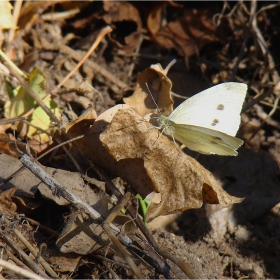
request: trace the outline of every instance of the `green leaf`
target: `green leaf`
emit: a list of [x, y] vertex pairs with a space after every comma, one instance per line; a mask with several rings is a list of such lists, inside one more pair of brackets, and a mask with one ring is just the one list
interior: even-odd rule
[[[24, 88], [20, 86], [12, 90], [7, 85], [8, 92], [11, 98], [9, 103], [5, 104], [5, 117], [8, 118], [18, 117], [23, 115], [31, 109], [35, 107], [36, 101], [28, 94]], [[45, 83], [46, 83], [46, 79], [42, 71], [38, 69], [34, 68], [31, 72], [28, 79], [28, 84], [38, 96], [42, 99], [47, 95]], [[49, 117], [42, 108], [38, 106], [34, 111], [29, 117], [30, 123], [34, 125], [39, 127], [44, 130], [48, 130], [51, 128], [52, 133], [53, 128]], [[35, 128], [30, 125], [27, 131], [27, 136], [30, 138], [35, 139], [41, 143], [47, 142], [50, 140], [48, 135], [39, 131]], [[45, 102], [46, 105], [59, 119], [60, 117], [59, 109], [54, 101], [49, 97]]]

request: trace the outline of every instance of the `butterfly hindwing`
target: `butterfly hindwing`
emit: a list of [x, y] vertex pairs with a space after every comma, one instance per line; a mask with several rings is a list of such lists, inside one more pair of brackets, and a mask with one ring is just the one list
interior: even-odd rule
[[233, 156], [237, 155], [236, 150], [241, 146], [243, 142], [241, 139], [228, 135], [224, 133], [209, 129], [190, 125], [186, 125], [174, 124], [175, 131], [173, 135], [175, 139], [179, 141], [187, 147], [192, 150], [204, 154], [214, 154], [228, 156]]

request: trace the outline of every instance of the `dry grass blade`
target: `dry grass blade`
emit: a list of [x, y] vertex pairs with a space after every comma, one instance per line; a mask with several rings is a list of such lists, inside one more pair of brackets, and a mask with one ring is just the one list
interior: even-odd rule
[[[28, 249], [33, 255], [36, 258], [39, 253], [39, 251], [33, 247], [23, 235], [16, 229], [14, 229], [14, 232], [15, 234], [19, 239]], [[51, 267], [43, 258], [42, 256], [39, 256], [39, 261], [47, 272], [48, 272], [51, 277], [55, 278], [59, 278], [59, 277]]]
[[121, 254], [137, 277], [138, 279], [142, 279], [144, 278], [138, 267], [137, 267], [135, 263], [128, 252], [122, 245], [115, 235], [113, 233], [109, 225], [115, 218], [123, 207], [127, 204], [130, 198], [131, 194], [127, 193], [119, 203], [114, 208], [103, 223], [103, 227], [106, 232], [111, 240], [118, 249]]
[[18, 275], [28, 279], [41, 280], [43, 280], [47, 278], [43, 278], [34, 273], [31, 272], [18, 266], [11, 263], [7, 261], [0, 259], [0, 266], [9, 270], [12, 271]]
[[90, 55], [96, 48], [99, 44], [104, 36], [109, 33], [112, 32], [112, 28], [109, 26], [107, 26], [101, 30], [97, 38], [87, 53], [84, 57], [76, 66], [63, 80], [52, 92], [52, 94], [56, 92], [71, 76], [75, 73]]
[[14, 117], [16, 118], [1, 119], [0, 120], [0, 125], [12, 123], [25, 120], [27, 119], [24, 117]]
[[4, 242], [8, 245], [22, 258], [24, 263], [34, 271], [40, 275], [44, 277], [49, 279], [49, 278], [45, 272], [32, 260], [30, 258], [25, 252], [16, 245], [14, 243], [12, 240], [0, 231], [0, 235]]
[[[88, 60], [84, 62], [95, 72], [99, 73], [114, 84], [115, 86], [116, 84], [118, 89], [119, 88], [123, 90], [129, 88], [129, 86], [123, 82], [114, 75], [104, 68], [97, 63], [93, 62], [95, 61]], [[61, 46], [60, 47], [60, 52], [71, 56], [72, 57], [76, 60], [79, 61], [83, 59], [83, 56], [76, 52], [76, 51], [65, 45]], [[114, 87], [111, 88], [114, 89]]]

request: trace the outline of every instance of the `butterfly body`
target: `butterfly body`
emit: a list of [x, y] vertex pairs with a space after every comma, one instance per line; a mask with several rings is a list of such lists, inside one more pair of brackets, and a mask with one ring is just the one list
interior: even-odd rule
[[167, 117], [163, 116], [158, 116], [159, 126], [166, 135], [171, 135], [190, 149], [205, 154], [229, 155], [232, 156], [237, 155], [237, 149], [242, 145], [243, 141], [235, 136], [241, 122], [240, 113], [247, 91], [247, 85], [242, 83], [231, 83], [223, 83], [203, 91], [186, 100]]

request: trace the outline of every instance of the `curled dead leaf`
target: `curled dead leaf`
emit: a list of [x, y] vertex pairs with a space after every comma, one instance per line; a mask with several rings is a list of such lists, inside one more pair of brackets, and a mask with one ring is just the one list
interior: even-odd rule
[[[147, 114], [155, 112], [156, 108], [155, 101], [158, 106], [160, 110], [163, 115], [169, 115], [173, 110], [173, 101], [171, 98], [170, 91], [172, 86], [172, 82], [170, 80], [167, 76], [167, 70], [163, 69], [160, 64], [155, 64], [138, 75], [136, 87], [134, 93], [129, 97], [123, 98], [124, 102], [138, 112], [141, 116], [145, 116]], [[154, 99], [151, 98], [151, 93]]]
[[111, 41], [115, 43], [117, 47], [123, 50], [125, 55], [130, 56], [135, 50], [138, 44], [139, 38], [142, 32], [142, 23], [140, 15], [138, 11], [132, 4], [125, 1], [103, 1], [104, 10], [107, 12], [103, 17], [105, 22], [110, 25], [113, 23], [118, 23], [126, 21], [136, 24], [136, 30], [124, 38], [124, 43], [121, 43], [119, 38], [112, 38], [116, 35], [117, 29], [113, 34], [109, 34]]
[[[77, 137], [77, 135], [81, 135], [84, 134], [85, 130], [86, 127], [90, 127], [97, 117], [97, 113], [96, 112], [93, 108], [92, 105], [89, 105], [88, 107], [82, 114], [79, 118], [72, 121], [73, 122], [68, 123], [65, 129], [66, 129], [66, 131], [72, 130], [70, 129], [75, 126], [73, 134], [74, 133]], [[79, 125], [76, 125], [77, 124]]]
[[6, 215], [10, 215], [17, 210], [17, 208], [16, 204], [12, 201], [12, 197], [13, 197], [17, 189], [17, 187], [16, 187], [3, 191], [0, 195], [0, 213]]
[[[147, 219], [151, 220], [158, 216], [169, 214], [193, 208], [200, 208], [203, 202], [212, 203], [219, 203], [226, 206], [243, 201], [242, 199], [231, 196], [224, 191], [211, 173], [201, 166], [197, 161], [183, 153], [169, 138], [163, 135], [149, 123], [143, 120], [143, 118], [133, 109], [127, 105], [117, 105], [104, 113], [98, 117], [90, 129], [83, 133], [91, 133], [92, 135], [78, 141], [79, 149], [86, 155], [88, 159], [103, 167], [113, 174], [121, 177], [133, 187], [136, 193], [144, 197], [153, 192], [159, 193], [161, 197], [160, 203], [151, 203], [148, 208]], [[69, 129], [68, 134], [74, 136]]]
[[[111, 123], [106, 130], [100, 136], [100, 140], [104, 143], [107, 150], [114, 158], [118, 162], [129, 159], [132, 159], [131, 165], [136, 161], [138, 165], [141, 158], [146, 174], [142, 174], [143, 178], [147, 176], [151, 182], [153, 191], [161, 194], [161, 201], [159, 204], [151, 203], [148, 208], [147, 217], [149, 221], [158, 216], [169, 214], [188, 209], [201, 207], [203, 202], [212, 203], [219, 203], [226, 206], [243, 200], [227, 194], [221, 187], [210, 172], [205, 169], [195, 160], [185, 154], [175, 146], [173, 142], [164, 135], [159, 135], [159, 131], [148, 123], [143, 121], [141, 117], [131, 108], [125, 110], [121, 110], [116, 113]], [[141, 189], [136, 188], [138, 192], [148, 190], [144, 184]], [[129, 182], [133, 186], [136, 178]]]
[[154, 10], [151, 11], [148, 17], [147, 24], [149, 31], [157, 42], [163, 47], [169, 49], [176, 49], [180, 56], [190, 56], [197, 53], [202, 47], [209, 43], [214, 42], [219, 40], [217, 33], [217, 26], [215, 26], [212, 19], [213, 15], [207, 10], [198, 10], [194, 9], [190, 10], [185, 10], [183, 16], [178, 18], [174, 21], [169, 21], [164, 27], [161, 23], [162, 19], [162, 13], [163, 5], [157, 5]]
[[[20, 150], [19, 149], [17, 145], [16, 147], [16, 140], [12, 140], [8, 138], [12, 138], [11, 135], [8, 135], [0, 132], [0, 152], [11, 156], [16, 158], [20, 156], [21, 156]], [[0, 124], [0, 128], [1, 130], [1, 126]], [[14, 144], [13, 142], [14, 141]]]

